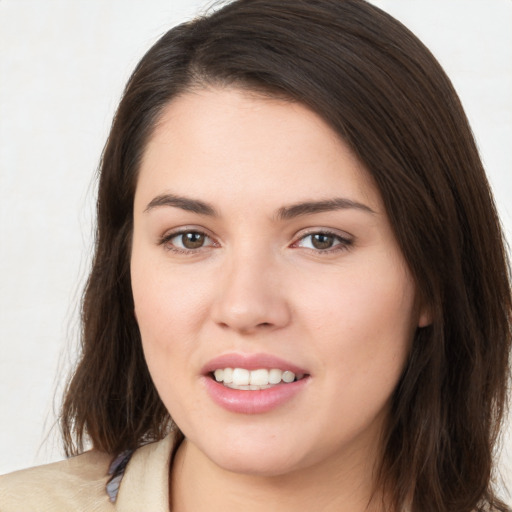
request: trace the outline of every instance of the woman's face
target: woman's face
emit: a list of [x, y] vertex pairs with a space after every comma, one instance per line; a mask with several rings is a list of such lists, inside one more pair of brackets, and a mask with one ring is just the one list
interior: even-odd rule
[[379, 435], [388, 413], [390, 398], [402, 372], [415, 329], [427, 320], [416, 301], [413, 282], [397, 245], [379, 194], [361, 163], [320, 117], [300, 104], [262, 97], [233, 89], [208, 89], [187, 93], [170, 102], [144, 153], [135, 198], [131, 274], [135, 309], [148, 366], [161, 399], [190, 443], [218, 466], [232, 471], [273, 476], [330, 462], [367, 460], [379, 452]]

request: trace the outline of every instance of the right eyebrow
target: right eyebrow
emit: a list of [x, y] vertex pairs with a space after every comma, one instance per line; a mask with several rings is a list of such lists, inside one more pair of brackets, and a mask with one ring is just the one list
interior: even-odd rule
[[145, 208], [144, 213], [148, 212], [157, 207], [167, 206], [179, 208], [183, 210], [203, 215], [219, 217], [218, 213], [213, 206], [200, 200], [185, 197], [172, 194], [163, 194], [157, 196], [151, 200]]
[[354, 209], [373, 214], [377, 213], [367, 205], [347, 198], [339, 197], [335, 198], [317, 201], [307, 201], [279, 208], [277, 218], [280, 219], [290, 219], [305, 215], [312, 215], [318, 213], [346, 209]]

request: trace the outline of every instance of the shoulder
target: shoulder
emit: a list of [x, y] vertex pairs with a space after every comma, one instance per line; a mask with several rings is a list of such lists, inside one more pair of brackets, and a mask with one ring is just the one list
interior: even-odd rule
[[0, 512], [114, 512], [139, 512], [143, 510], [168, 510], [169, 496], [169, 471], [173, 450], [177, 445], [174, 435], [169, 435], [163, 439], [140, 447], [135, 452], [127, 451], [114, 458], [110, 455], [96, 451], [90, 451], [64, 461], [28, 469], [0, 476]]
[[60, 462], [27, 469], [0, 476], [0, 512], [7, 512], [55, 512], [63, 510], [70, 512], [75, 510], [97, 512], [110, 511], [114, 509], [105, 491], [105, 487], [110, 477], [108, 473], [112, 457], [107, 454], [96, 451], [90, 451]]

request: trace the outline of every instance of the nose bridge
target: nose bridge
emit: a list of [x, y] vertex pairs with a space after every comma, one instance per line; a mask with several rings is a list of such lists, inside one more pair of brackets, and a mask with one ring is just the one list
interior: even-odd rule
[[290, 315], [289, 306], [285, 297], [284, 291], [279, 284], [279, 265], [271, 251], [262, 247], [255, 248], [253, 244], [241, 245], [229, 251], [225, 261], [220, 283], [213, 310], [214, 319], [218, 324], [241, 332], [248, 333], [263, 329], [269, 329], [282, 327], [288, 323]]

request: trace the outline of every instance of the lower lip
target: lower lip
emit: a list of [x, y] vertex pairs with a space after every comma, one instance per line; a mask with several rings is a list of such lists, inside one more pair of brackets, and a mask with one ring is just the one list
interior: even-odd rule
[[207, 376], [204, 376], [204, 384], [209, 395], [215, 403], [228, 411], [243, 414], [260, 414], [268, 412], [281, 406], [288, 402], [301, 391], [309, 380], [309, 377], [305, 377], [297, 381], [286, 384], [281, 384], [262, 390], [238, 390], [229, 388]]

